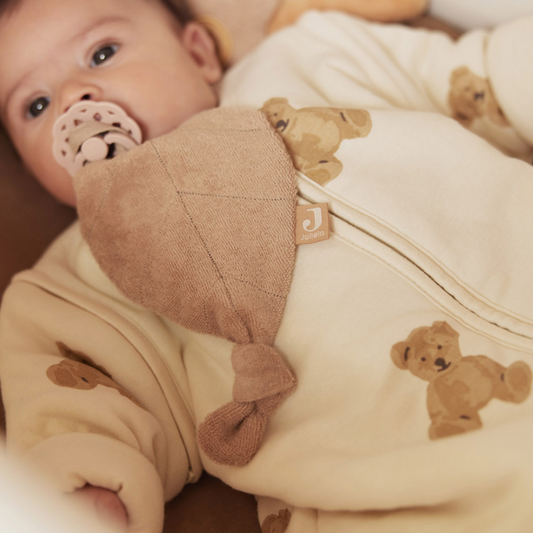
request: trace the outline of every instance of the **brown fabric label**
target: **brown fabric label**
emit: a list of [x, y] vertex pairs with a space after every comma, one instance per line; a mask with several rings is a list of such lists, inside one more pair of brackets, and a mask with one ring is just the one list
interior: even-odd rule
[[329, 239], [329, 228], [328, 205], [327, 203], [316, 204], [297, 206], [296, 211], [296, 245], [309, 244]]

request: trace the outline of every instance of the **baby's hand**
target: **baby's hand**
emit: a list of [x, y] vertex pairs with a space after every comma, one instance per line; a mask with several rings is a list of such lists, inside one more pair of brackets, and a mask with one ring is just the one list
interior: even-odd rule
[[128, 523], [127, 512], [119, 496], [114, 492], [104, 488], [87, 485], [82, 488], [75, 491], [70, 496], [83, 505], [99, 518], [104, 521], [125, 530]]

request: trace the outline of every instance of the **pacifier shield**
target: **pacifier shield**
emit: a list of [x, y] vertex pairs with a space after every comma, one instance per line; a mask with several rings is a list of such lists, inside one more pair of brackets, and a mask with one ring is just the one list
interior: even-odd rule
[[123, 151], [131, 149], [142, 142], [142, 135], [139, 125], [119, 106], [109, 102], [80, 101], [69, 108], [66, 113], [60, 116], [53, 126], [53, 155], [57, 162], [69, 172], [71, 177], [86, 164], [112, 157]]

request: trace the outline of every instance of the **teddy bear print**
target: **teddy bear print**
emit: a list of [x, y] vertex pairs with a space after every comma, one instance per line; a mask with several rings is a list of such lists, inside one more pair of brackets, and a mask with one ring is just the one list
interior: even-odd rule
[[476, 118], [487, 117], [490, 121], [499, 126], [503, 127], [510, 126], [502, 111], [499, 107], [491, 88], [489, 82], [485, 79], [471, 72], [468, 67], [464, 66], [458, 68], [453, 71], [450, 77], [450, 88], [448, 98], [449, 105], [451, 109], [453, 118], [460, 122], [464, 127], [469, 127]]
[[278, 514], [273, 514], [266, 517], [261, 527], [261, 533], [284, 533], [287, 529], [289, 525], [291, 518], [291, 512], [287, 509], [283, 509], [285, 510], [280, 510]]
[[396, 366], [403, 370], [408, 370], [416, 377], [429, 382], [427, 390], [427, 406], [431, 422], [429, 430], [429, 439], [436, 439], [462, 433], [481, 428], [483, 423], [478, 412], [493, 398], [517, 404], [523, 402], [530, 394], [532, 378], [532, 373], [528, 365], [521, 361], [514, 362], [509, 367], [505, 367], [485, 356], [481, 355], [462, 357], [458, 340], [459, 335], [447, 322], [434, 322], [432, 326], [414, 329], [405, 341], [395, 344], [391, 351], [391, 357]]
[[281, 135], [297, 169], [320, 185], [324, 185], [338, 176], [343, 171], [343, 164], [334, 155], [343, 140], [368, 136], [372, 128], [372, 122], [368, 111], [355, 109], [319, 108], [321, 107], [296, 109], [291, 106], [285, 98], [274, 98], [267, 101], [261, 109], [272, 125]]
[[74, 351], [62, 343], [58, 342], [57, 345], [64, 358], [60, 363], [50, 366], [47, 370], [47, 377], [55, 384], [59, 386], [81, 390], [91, 390], [100, 385], [112, 388], [141, 408], [143, 408], [131, 394], [114, 382], [111, 376], [103, 367], [96, 365], [90, 357], [80, 352]]

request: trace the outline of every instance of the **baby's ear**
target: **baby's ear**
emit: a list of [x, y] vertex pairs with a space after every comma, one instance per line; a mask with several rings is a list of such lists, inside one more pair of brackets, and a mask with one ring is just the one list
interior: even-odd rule
[[407, 369], [407, 364], [409, 353], [410, 346], [408, 342], [404, 341], [397, 343], [392, 347], [390, 355], [394, 363], [398, 368], [403, 369]]
[[190, 22], [182, 29], [181, 36], [181, 40], [184, 47], [200, 70], [206, 82], [211, 85], [215, 84], [220, 80], [222, 73], [222, 68], [217, 54], [215, 42], [206, 27], [196, 22]]

